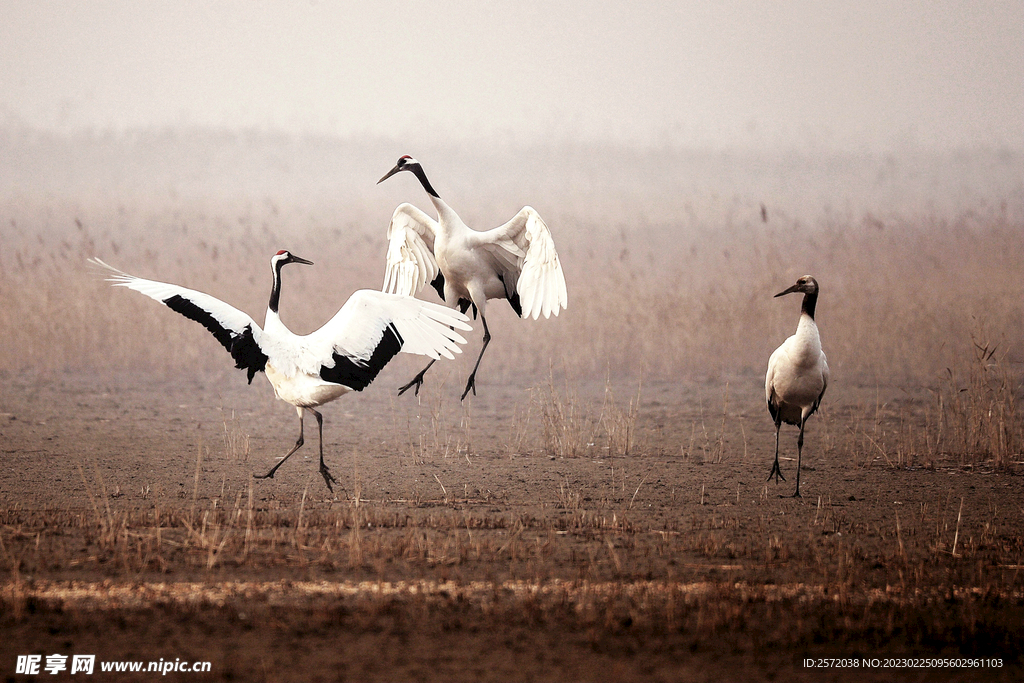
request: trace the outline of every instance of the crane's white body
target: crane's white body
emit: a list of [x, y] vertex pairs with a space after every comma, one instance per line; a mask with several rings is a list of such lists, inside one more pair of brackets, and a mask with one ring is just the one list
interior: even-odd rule
[[567, 291], [564, 277], [550, 231], [533, 207], [526, 206], [508, 223], [487, 231], [471, 229], [442, 199], [430, 196], [440, 218], [436, 221], [415, 206], [405, 202], [395, 209], [388, 232], [389, 246], [383, 291], [412, 295], [416, 294], [440, 272], [444, 277], [444, 299], [453, 307], [462, 299], [472, 302], [479, 310], [485, 309], [487, 299], [503, 299], [518, 294], [523, 316], [537, 319], [542, 315], [547, 318], [567, 307]]
[[324, 380], [321, 375], [321, 368], [332, 369], [335, 365], [334, 355], [339, 354], [367, 364], [388, 326], [393, 326], [403, 341], [401, 352], [451, 359], [462, 350], [458, 345], [466, 340], [453, 329], [469, 330], [465, 316], [442, 306], [407, 297], [368, 290], [356, 291], [333, 318], [319, 329], [307, 335], [296, 335], [285, 326], [277, 313], [268, 309], [263, 332], [258, 342], [268, 357], [265, 371], [279, 399], [299, 407], [315, 407], [333, 400], [350, 391], [363, 388]]
[[815, 321], [807, 313], [802, 313], [795, 333], [786, 339], [770, 356], [765, 383], [766, 401], [778, 411], [780, 421], [793, 425], [798, 425], [816, 411], [828, 385], [829, 373], [826, 356], [822, 350], [819, 332]]
[[768, 479], [782, 477], [778, 459], [780, 426], [783, 422], [799, 426], [797, 479], [794, 497], [799, 497], [800, 471], [805, 425], [808, 418], [818, 409], [829, 382], [829, 369], [814, 316], [818, 292], [818, 284], [811, 276], [803, 276], [795, 284], [775, 297], [794, 292], [803, 292], [804, 296], [796, 332], [785, 340], [770, 356], [765, 381], [765, 393], [768, 410], [775, 423], [776, 431], [775, 461]]
[[[309, 263], [282, 250], [272, 260], [275, 276], [271, 300], [262, 329], [249, 315], [210, 295], [176, 285], [132, 276], [95, 259], [93, 263], [106, 269], [113, 284], [137, 291], [202, 324], [222, 343], [236, 361], [236, 367], [247, 370], [250, 384], [256, 372], [264, 371], [278, 398], [296, 407], [300, 422], [300, 436], [297, 445], [281, 462], [301, 446], [303, 409], [312, 412], [322, 426], [322, 418], [314, 408], [336, 399], [350, 391], [360, 391], [372, 381], [387, 362], [399, 351], [437, 358], [453, 358], [465, 340], [456, 330], [470, 330], [466, 316], [443, 306], [420, 301], [411, 297], [367, 290], [356, 291], [335, 315], [319, 329], [307, 335], [296, 335], [283, 324], [277, 311], [280, 289], [280, 270], [284, 263]], [[323, 463], [321, 431], [321, 471], [329, 488], [332, 480]]]
[[[567, 290], [564, 276], [549, 228], [533, 207], [525, 206], [509, 222], [490, 230], [478, 231], [467, 226], [454, 210], [439, 197], [427, 179], [418, 161], [404, 155], [396, 165], [379, 183], [401, 170], [412, 171], [421, 182], [437, 212], [437, 221], [411, 204], [403, 203], [395, 209], [388, 231], [389, 244], [383, 291], [409, 295], [417, 294], [428, 282], [438, 283], [438, 275], [443, 276], [443, 287], [438, 291], [448, 305], [466, 310], [471, 305], [479, 312], [484, 328], [484, 344], [463, 396], [475, 388], [475, 374], [490, 337], [486, 321], [486, 304], [489, 299], [507, 299], [519, 317], [548, 318], [567, 307]], [[400, 391], [404, 391], [414, 384], [418, 392], [423, 372]]]
[[265, 371], [266, 376], [274, 388], [276, 398], [300, 408], [319, 406], [334, 400], [351, 391], [347, 386], [326, 382], [319, 377], [307, 372], [290, 375], [277, 369], [272, 363], [268, 362]]

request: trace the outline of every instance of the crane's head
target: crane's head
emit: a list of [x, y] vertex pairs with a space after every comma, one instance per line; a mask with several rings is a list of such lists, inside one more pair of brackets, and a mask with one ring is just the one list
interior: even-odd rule
[[272, 268], [276, 271], [284, 265], [291, 263], [296, 263], [308, 265], [314, 265], [311, 261], [295, 256], [286, 250], [280, 250], [271, 258]]
[[774, 296], [779, 297], [790, 293], [799, 292], [806, 294], [818, 294], [818, 284], [814, 278], [808, 274], [799, 278], [796, 283], [787, 289]]
[[394, 167], [378, 181], [378, 184], [399, 172], [404, 170], [411, 171], [415, 168], [420, 167], [419, 161], [408, 155], [402, 155]]

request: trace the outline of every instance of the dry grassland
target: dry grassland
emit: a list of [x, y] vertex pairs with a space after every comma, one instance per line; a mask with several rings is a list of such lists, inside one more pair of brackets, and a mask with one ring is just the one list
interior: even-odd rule
[[[985, 674], [1013, 681], [1024, 613], [1024, 488], [1018, 475], [1024, 456], [1024, 159], [1015, 153], [884, 156], [725, 154], [574, 148], [497, 150], [509, 168], [482, 169], [470, 150], [192, 133], [61, 141], [8, 131], [0, 140], [12, 172], [0, 185], [0, 437], [9, 472], [0, 488], [0, 622], [11, 638], [3, 656], [73, 644], [130, 659], [95, 635], [105, 630], [126, 636], [140, 659], [169, 643], [192, 659], [213, 659], [218, 679], [305, 680], [325, 666], [342, 679], [676, 679], [820, 680], [799, 665], [800, 657], [899, 654], [1004, 657], [1008, 666]], [[432, 372], [419, 399], [392, 395], [421, 363], [401, 358], [370, 389], [325, 408], [325, 440], [346, 488], [338, 500], [327, 497], [307, 461], [289, 462], [275, 480], [257, 484], [250, 478], [294, 439], [294, 416], [258, 377], [250, 388], [206, 331], [140, 296], [108, 287], [84, 260], [95, 255], [128, 272], [208, 291], [261, 320], [270, 286], [269, 256], [282, 247], [317, 263], [285, 272], [282, 317], [298, 333], [317, 328], [357, 288], [381, 286], [387, 222], [398, 201], [429, 204], [413, 183], [374, 187], [375, 179], [406, 151], [423, 161], [434, 184], [470, 225], [489, 228], [531, 203], [551, 226], [569, 285], [570, 306], [557, 320], [519, 321], [506, 309], [495, 315], [477, 397], [460, 404], [457, 393], [480, 345], [476, 330], [463, 357]], [[764, 485], [775, 433], [763, 405], [763, 372], [769, 354], [796, 326], [798, 302], [771, 297], [808, 272], [822, 284], [817, 317], [833, 377], [821, 412], [808, 423], [803, 501], [779, 500], [788, 485]], [[834, 672], [834, 679], [877, 680], [862, 672]], [[964, 672], [931, 672], [917, 679], [953, 679]], [[783, 432], [787, 458], [796, 435]]]

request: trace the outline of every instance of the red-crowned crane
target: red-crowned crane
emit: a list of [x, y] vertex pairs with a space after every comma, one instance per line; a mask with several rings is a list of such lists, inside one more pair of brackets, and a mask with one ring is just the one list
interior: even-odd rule
[[333, 317], [319, 329], [307, 335], [295, 335], [281, 321], [278, 310], [283, 266], [293, 263], [313, 265], [283, 249], [272, 256], [273, 286], [262, 330], [249, 315], [208, 294], [171, 284], [136, 277], [118, 270], [95, 258], [90, 261], [108, 271], [108, 282], [140, 292], [205, 327], [228, 350], [239, 369], [246, 370], [250, 385], [255, 374], [263, 370], [274, 389], [277, 398], [295, 406], [300, 422], [300, 434], [293, 448], [265, 474], [253, 476], [259, 479], [272, 478], [279, 467], [304, 444], [303, 427], [304, 410], [313, 414], [317, 420], [320, 439], [320, 471], [329, 490], [336, 481], [324, 462], [321, 413], [314, 409], [347, 393], [364, 389], [398, 352], [450, 358], [461, 351], [458, 344], [466, 341], [456, 330], [470, 330], [466, 316], [448, 308], [409, 297], [368, 290], [356, 291]]
[[767, 406], [776, 428], [775, 462], [767, 479], [782, 477], [778, 459], [779, 445], [779, 432], [782, 422], [799, 426], [798, 449], [798, 462], [795, 497], [800, 497], [800, 468], [805, 426], [806, 421], [818, 408], [829, 382], [829, 370], [814, 317], [819, 288], [815, 279], [809, 275], [799, 278], [795, 284], [774, 296], [778, 297], [798, 291], [804, 293], [799, 321], [795, 334], [786, 339], [771, 355], [768, 364], [765, 386]]
[[[388, 231], [389, 246], [383, 291], [413, 296], [429, 281], [446, 303], [465, 312], [471, 305], [479, 314], [484, 330], [482, 348], [462, 395], [462, 400], [471, 390], [476, 394], [476, 373], [491, 337], [485, 315], [487, 299], [506, 299], [519, 317], [546, 318], [568, 306], [565, 280], [549, 229], [535, 210], [527, 205], [504, 225], [482, 232], [469, 228], [439, 196], [428, 180], [420, 163], [406, 154], [377, 184], [401, 171], [409, 171], [417, 177], [437, 211], [438, 221], [408, 203], [400, 204], [395, 211]], [[432, 361], [412, 381], [400, 388], [399, 395], [414, 386], [417, 394]]]
[[[419, 179], [437, 213], [437, 221], [410, 204], [402, 204], [394, 211], [388, 231], [387, 269], [384, 274], [384, 291], [409, 295], [417, 293], [429, 282], [444, 301], [465, 311], [471, 306], [483, 325], [483, 344], [461, 398], [472, 390], [476, 396], [476, 372], [490, 339], [485, 312], [487, 299], [507, 299], [518, 317], [549, 317], [568, 305], [564, 276], [548, 226], [532, 207], [523, 207], [509, 222], [490, 230], [478, 231], [466, 225], [455, 211], [438, 196], [418, 161], [406, 155], [376, 183], [381, 183], [400, 171], [409, 171]], [[424, 376], [433, 364], [433, 360], [409, 383], [397, 389], [400, 395], [415, 386], [418, 394]]]

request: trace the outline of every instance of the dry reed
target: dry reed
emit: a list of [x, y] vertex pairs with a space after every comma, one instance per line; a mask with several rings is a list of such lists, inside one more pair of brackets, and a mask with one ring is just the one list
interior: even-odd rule
[[[595, 169], [588, 185], [566, 184], [556, 166], [536, 168], [537, 177], [453, 177], [453, 186], [472, 178], [463, 194], [466, 220], [482, 224], [504, 220], [510, 194], [535, 202], [551, 226], [569, 282], [570, 308], [552, 320], [518, 321], [496, 304], [491, 315], [495, 339], [486, 361], [487, 378], [530, 385], [543, 380], [551, 362], [562, 363], [580, 380], [644, 378], [652, 383], [682, 377], [708, 380], [761, 372], [769, 351], [795, 327], [795, 310], [770, 296], [799, 275], [811, 271], [822, 284], [818, 324], [837, 376], [867, 383], [926, 383], [945, 367], [943, 352], [972, 331], [967, 311], [984, 311], [994, 338], [1024, 339], [1021, 231], [1024, 219], [1019, 156], [996, 157], [988, 167], [984, 154], [947, 161], [943, 176], [917, 158], [888, 183], [892, 192], [879, 199], [858, 181], [878, 165], [892, 176], [893, 165], [870, 158], [845, 160], [836, 168], [796, 156], [761, 161], [745, 172], [742, 158], [680, 153], [658, 156], [659, 178], [650, 189]], [[19, 184], [2, 186], [0, 277], [0, 370], [141, 369], [169, 376], [185, 367], [220, 370], [226, 364], [202, 330], [143, 299], [110, 289], [85, 267], [85, 257], [99, 256], [134, 273], [195, 287], [219, 296], [260, 319], [269, 287], [268, 257], [280, 247], [316, 257], [316, 267], [287, 275], [281, 314], [296, 331], [310, 331], [330, 317], [354, 288], [381, 286], [386, 224], [395, 199], [333, 165], [337, 194], [303, 193], [303, 187], [323, 188], [323, 179], [255, 164], [251, 172], [261, 181], [227, 187], [186, 183], [196, 156], [166, 153], [176, 145], [203, 144], [224, 152], [217, 163], [266, 152], [325, 157], [324, 145], [281, 147], [281, 141], [198, 135], [198, 139], [64, 140], [79, 164], [62, 187], [48, 189], [51, 178], [30, 175]], [[158, 168], [95, 191], [105, 172], [89, 164], [114, 153]], [[805, 172], [804, 164], [816, 167], [824, 179], [799, 193], [781, 192], [763, 173]], [[703, 163], [732, 195], [702, 185], [662, 192], [673, 184], [671, 171], [689, 172]], [[327, 147], [337, 159], [368, 164], [374, 150], [350, 142]], [[931, 187], [959, 187], [968, 171], [979, 178], [975, 195], [929, 194]], [[51, 148], [4, 138], [19, 158], [48, 153]], [[1019, 376], [1020, 349], [1015, 344], [1001, 349], [1013, 378]], [[617, 153], [621, 168], [643, 168], [646, 155]], [[830, 196], [829, 174], [849, 173], [842, 195]], [[160, 182], [176, 171], [183, 179], [171, 193]], [[770, 222], [760, 221], [760, 201], [770, 203]], [[180, 167], [166, 167], [165, 157], [179, 158]], [[746, 193], [778, 191], [767, 199]]]

